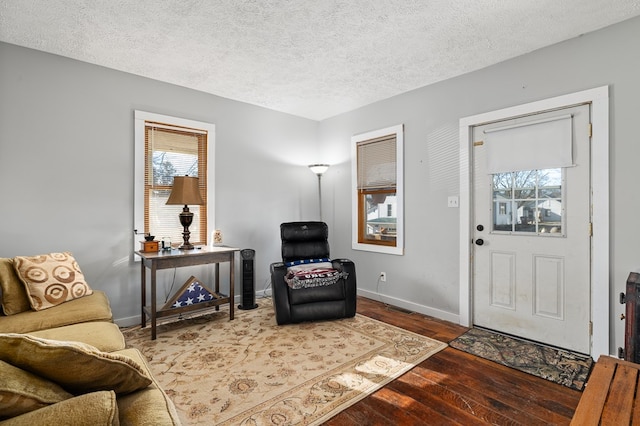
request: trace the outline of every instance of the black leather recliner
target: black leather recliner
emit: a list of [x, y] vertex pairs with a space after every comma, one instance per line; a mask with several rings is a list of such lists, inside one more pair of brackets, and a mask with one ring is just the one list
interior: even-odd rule
[[280, 224], [282, 245], [282, 262], [272, 263], [270, 269], [271, 273], [272, 295], [277, 324], [297, 323], [305, 321], [323, 320], [353, 317], [356, 312], [356, 274], [354, 262], [347, 259], [332, 259], [333, 268], [343, 273], [341, 278], [333, 284], [315, 287], [291, 289], [285, 280], [287, 269], [285, 263], [299, 260], [323, 258], [330, 258], [330, 253], [328, 241], [328, 225], [323, 222], [292, 222]]

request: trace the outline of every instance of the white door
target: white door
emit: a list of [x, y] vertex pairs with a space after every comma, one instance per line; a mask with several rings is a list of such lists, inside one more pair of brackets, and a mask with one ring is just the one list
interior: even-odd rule
[[590, 354], [590, 252], [590, 109], [588, 104], [474, 127], [473, 170], [474, 223], [473, 278], [473, 324], [582, 353]]

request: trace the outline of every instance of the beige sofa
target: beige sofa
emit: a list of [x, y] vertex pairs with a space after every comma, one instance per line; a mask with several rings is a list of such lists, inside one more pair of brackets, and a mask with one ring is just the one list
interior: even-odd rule
[[49, 425], [53, 424], [84, 425], [180, 425], [174, 405], [153, 377], [144, 357], [137, 349], [125, 348], [124, 336], [113, 322], [109, 302], [104, 292], [92, 290], [92, 294], [80, 297], [37, 311], [32, 308], [29, 289], [16, 267], [17, 259], [0, 258], [0, 286], [2, 306], [0, 317], [0, 379], [0, 425]]

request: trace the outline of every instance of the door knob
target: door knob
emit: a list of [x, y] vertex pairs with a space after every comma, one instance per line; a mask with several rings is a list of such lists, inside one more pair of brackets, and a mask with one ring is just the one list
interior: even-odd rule
[[475, 242], [476, 245], [481, 246], [484, 244], [484, 240], [482, 239], [477, 239]]

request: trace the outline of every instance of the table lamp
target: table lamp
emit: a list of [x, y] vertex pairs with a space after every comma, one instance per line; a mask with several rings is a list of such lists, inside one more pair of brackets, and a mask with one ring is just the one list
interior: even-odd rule
[[182, 250], [190, 250], [195, 248], [189, 241], [190, 233], [189, 228], [193, 220], [193, 213], [189, 211], [188, 205], [202, 205], [204, 202], [200, 194], [199, 183], [198, 177], [182, 176], [175, 176], [172, 189], [169, 197], [166, 203], [168, 205], [184, 205], [183, 211], [179, 214], [180, 222], [183, 227], [183, 244], [178, 248]]

